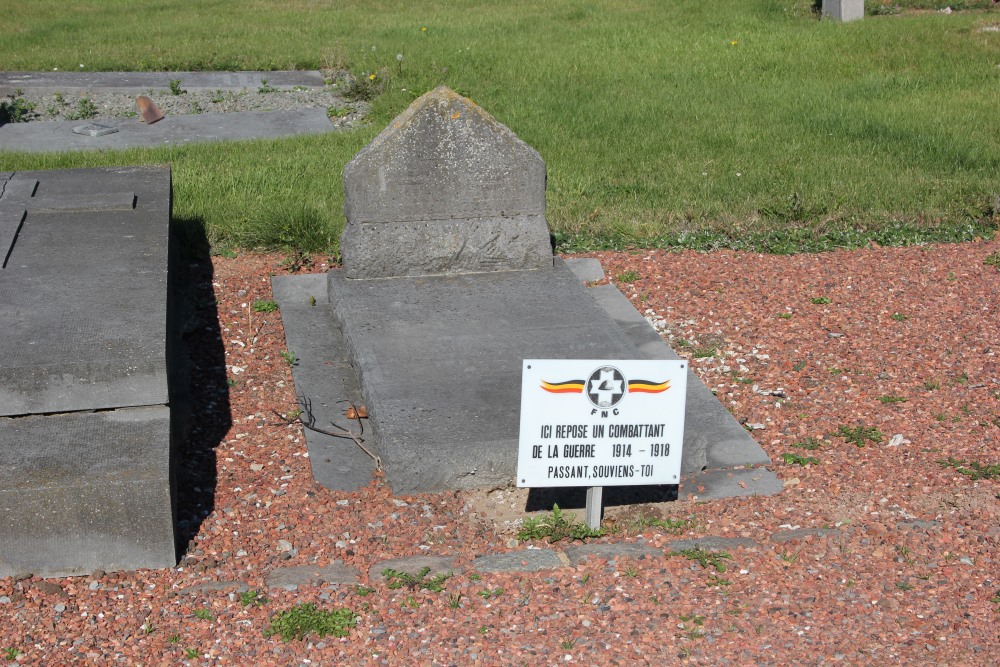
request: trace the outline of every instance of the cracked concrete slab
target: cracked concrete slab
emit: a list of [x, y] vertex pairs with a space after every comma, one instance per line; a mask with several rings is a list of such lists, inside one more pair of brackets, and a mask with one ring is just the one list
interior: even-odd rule
[[6, 256], [0, 272], [0, 468], [0, 577], [27, 571], [42, 576], [78, 575], [93, 571], [169, 567], [175, 563], [172, 469], [172, 443], [181, 411], [174, 404], [179, 342], [170, 287], [170, 237], [171, 185], [169, 167], [124, 167], [10, 173], [0, 183], [0, 253]]

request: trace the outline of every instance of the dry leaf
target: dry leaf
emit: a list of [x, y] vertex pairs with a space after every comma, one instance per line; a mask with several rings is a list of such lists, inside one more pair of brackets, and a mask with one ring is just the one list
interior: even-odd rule
[[348, 419], [352, 419], [367, 418], [368, 416], [367, 411], [365, 406], [353, 406], [353, 405], [345, 411], [345, 415]]

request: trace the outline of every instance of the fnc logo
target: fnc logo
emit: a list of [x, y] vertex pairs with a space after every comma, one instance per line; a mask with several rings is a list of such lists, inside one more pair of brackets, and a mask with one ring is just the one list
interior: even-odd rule
[[642, 379], [627, 379], [619, 369], [613, 366], [607, 365], [596, 368], [586, 379], [576, 379], [553, 382], [542, 380], [540, 388], [551, 393], [585, 394], [592, 405], [603, 410], [616, 408], [629, 393], [662, 393], [670, 388], [669, 380], [661, 382]]

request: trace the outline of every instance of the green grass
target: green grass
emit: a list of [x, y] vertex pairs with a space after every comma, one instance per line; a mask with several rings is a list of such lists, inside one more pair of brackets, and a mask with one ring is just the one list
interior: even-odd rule
[[974, 461], [970, 463], [963, 459], [950, 458], [937, 462], [943, 466], [953, 468], [958, 472], [969, 477], [974, 481], [982, 479], [995, 479], [1000, 478], [1000, 463], [988, 464], [983, 464]]
[[552, 543], [565, 539], [584, 541], [589, 538], [599, 537], [604, 534], [602, 530], [589, 528], [586, 524], [576, 522], [574, 517], [563, 512], [556, 503], [550, 513], [524, 519], [518, 532], [517, 539], [523, 541], [546, 538]]
[[715, 552], [704, 549], [700, 547], [694, 547], [673, 552], [669, 555], [679, 555], [693, 561], [697, 562], [704, 568], [713, 567], [718, 573], [725, 573], [727, 570], [727, 565], [724, 561], [733, 559], [728, 552], [723, 551]]
[[346, 637], [356, 624], [357, 616], [354, 612], [346, 608], [337, 608], [329, 610], [320, 610], [312, 603], [301, 603], [276, 614], [271, 618], [268, 628], [263, 632], [266, 638], [277, 634], [283, 641], [302, 640], [309, 636], [314, 635], [320, 638], [330, 635], [337, 637]]
[[415, 574], [412, 574], [387, 567], [382, 573], [386, 580], [388, 588], [395, 589], [406, 587], [411, 590], [421, 589], [433, 592], [441, 592], [445, 581], [451, 577], [453, 573], [439, 573], [429, 579], [427, 577], [432, 570], [428, 565]]
[[820, 460], [814, 457], [810, 457], [795, 453], [785, 453], [780, 456], [784, 462], [790, 464], [796, 464], [801, 466], [810, 465], [816, 465], [820, 464]]
[[853, 428], [841, 425], [832, 437], [841, 437], [847, 442], [855, 444], [857, 447], [862, 448], [866, 446], [867, 442], [880, 443], [885, 436], [876, 428], [859, 425]]
[[[991, 236], [1000, 218], [994, 203], [1000, 146], [993, 120], [1000, 101], [1000, 34], [977, 29], [1000, 18], [998, 10], [872, 17], [848, 25], [816, 20], [809, 0], [562, 0], [491, 3], [454, 0], [319, 3], [312, 0], [165, 0], [138, 12], [127, 0], [7, 3], [0, 12], [0, 67], [7, 70], [167, 70], [347, 67], [362, 81], [375, 72], [385, 91], [375, 99], [369, 124], [353, 132], [280, 140], [52, 156], [2, 154], [4, 170], [170, 162], [174, 170], [174, 217], [187, 224], [205, 224], [213, 243], [238, 247], [276, 247], [335, 251], [343, 219], [340, 173], [345, 163], [418, 94], [443, 83], [469, 96], [539, 151], [548, 165], [548, 219], [562, 248], [653, 246], [710, 248], [722, 246], [780, 252], [859, 246], [871, 239], [883, 245]], [[986, 7], [990, 4], [971, 0], [965, 6]]]
[[254, 312], [263, 313], [271, 313], [276, 311], [279, 309], [276, 301], [272, 300], [266, 300], [256, 299], [252, 306]]

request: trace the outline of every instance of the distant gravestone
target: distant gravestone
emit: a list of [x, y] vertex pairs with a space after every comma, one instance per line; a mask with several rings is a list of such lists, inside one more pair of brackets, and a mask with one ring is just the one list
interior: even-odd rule
[[362, 279], [552, 268], [552, 251], [545, 216], [545, 165], [538, 153], [473, 102], [442, 86], [417, 99], [344, 168], [346, 226], [341, 239], [341, 253], [346, 277]]
[[78, 575], [94, 571], [168, 567], [175, 564], [171, 439], [176, 436], [179, 339], [169, 293], [171, 183], [169, 167], [132, 167], [0, 173], [0, 362], [0, 577], [29, 572], [42, 576]]
[[864, 0], [822, 0], [821, 13], [822, 16], [831, 18], [837, 21], [846, 22], [864, 19]]

